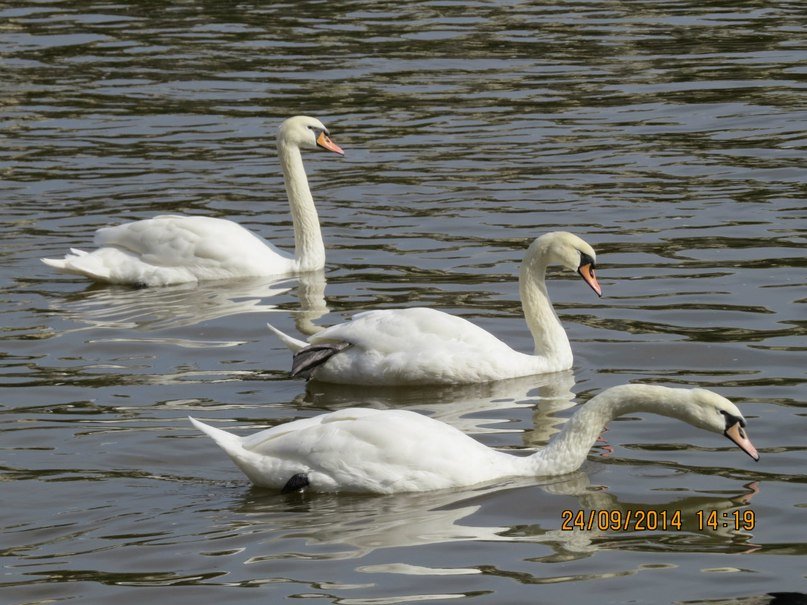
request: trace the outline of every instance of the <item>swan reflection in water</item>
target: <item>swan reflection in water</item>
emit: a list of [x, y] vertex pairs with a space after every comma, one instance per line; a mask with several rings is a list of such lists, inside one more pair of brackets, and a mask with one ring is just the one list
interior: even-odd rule
[[478, 434], [522, 431], [525, 427], [514, 421], [513, 415], [502, 412], [518, 408], [533, 408], [532, 425], [527, 428], [534, 439], [544, 443], [560, 429], [565, 419], [556, 414], [574, 406], [574, 394], [571, 390], [575, 383], [574, 372], [568, 371], [467, 385], [433, 385], [422, 387], [372, 387], [308, 382], [305, 393], [297, 397], [293, 403], [295, 409], [311, 409], [331, 411], [353, 407], [381, 409], [403, 409], [420, 412], [453, 426], [468, 434]]
[[[317, 557], [342, 559], [363, 557], [378, 549], [409, 547], [437, 543], [484, 540], [491, 541], [529, 542], [543, 545], [548, 549], [531, 561], [554, 562], [584, 558], [602, 549], [667, 550], [674, 552], [747, 552], [755, 550], [750, 532], [719, 526], [716, 530], [698, 528], [697, 511], [714, 510], [730, 519], [733, 511], [742, 511], [759, 490], [754, 482], [735, 489], [736, 495], [702, 495], [676, 497], [660, 504], [654, 494], [652, 503], [622, 501], [602, 486], [593, 486], [585, 472], [578, 471], [562, 478], [542, 481], [515, 480], [474, 489], [378, 496], [362, 496], [338, 494], [278, 494], [253, 487], [233, 510], [232, 526], [218, 528], [215, 534], [236, 531], [253, 536], [265, 532], [272, 537], [264, 541], [251, 540], [245, 554], [249, 563], [301, 556], [299, 543], [291, 547], [283, 540], [302, 540], [315, 551]], [[660, 533], [682, 537], [675, 540], [647, 540], [647, 532], [587, 529], [561, 530], [563, 509], [616, 511], [623, 516], [627, 511], [652, 510], [658, 513], [680, 511], [681, 529], [669, 529]], [[476, 526], [470, 518], [479, 512], [488, 517], [492, 510], [505, 510], [496, 518], [507, 519], [509, 526]], [[344, 545], [345, 549], [321, 551], [316, 545]], [[476, 568], [467, 573], [480, 573]], [[405, 565], [399, 572], [406, 573]]]
[[187, 327], [235, 315], [256, 313], [289, 312], [278, 305], [278, 298], [285, 295], [294, 295], [295, 285], [299, 308], [294, 314], [297, 330], [310, 335], [321, 329], [313, 323], [328, 312], [324, 294], [326, 282], [323, 270], [295, 277], [267, 277], [182, 284], [155, 289], [92, 285], [83, 291], [59, 300], [52, 308], [65, 318], [86, 325], [76, 330], [97, 329], [125, 329], [145, 331], [155, 331]]

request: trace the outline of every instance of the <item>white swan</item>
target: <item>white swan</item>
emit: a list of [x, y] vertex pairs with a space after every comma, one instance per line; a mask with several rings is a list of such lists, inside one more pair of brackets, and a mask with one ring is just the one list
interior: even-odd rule
[[756, 460], [760, 457], [745, 433], [746, 421], [737, 407], [728, 399], [705, 389], [676, 389], [652, 385], [621, 385], [604, 391], [582, 406], [544, 448], [525, 458], [491, 449], [449, 425], [411, 411], [351, 408], [283, 424], [243, 438], [190, 418], [193, 424], [213, 439], [255, 485], [292, 491], [306, 487], [321, 492], [340, 491], [378, 493], [412, 492], [462, 487], [509, 477], [558, 475], [571, 472], [579, 468], [606, 424], [615, 417], [629, 413], [646, 412], [673, 417], [705, 430], [723, 434]]
[[295, 339], [269, 325], [270, 329], [295, 353], [291, 376], [301, 375], [325, 382], [372, 385], [451, 384], [483, 382], [565, 370], [572, 367], [573, 355], [567, 336], [551, 304], [544, 280], [547, 267], [553, 264], [578, 272], [600, 297], [602, 292], [594, 274], [596, 255], [592, 247], [579, 237], [567, 232], [553, 232], [540, 236], [529, 246], [520, 269], [519, 286], [524, 315], [534, 340], [534, 354], [530, 355], [515, 351], [495, 336], [466, 320], [431, 308], [414, 308], [365, 312], [357, 314], [350, 321], [327, 328], [310, 337], [308, 342]]
[[74, 249], [62, 259], [40, 259], [46, 264], [66, 273], [79, 274], [100, 282], [154, 286], [209, 280], [297, 273], [321, 269], [325, 261], [325, 252], [318, 217], [307, 181], [300, 150], [321, 148], [343, 155], [343, 150], [330, 139], [328, 129], [318, 120], [304, 115], [286, 119], [280, 126], [277, 145], [294, 226], [295, 250], [293, 257], [281, 251], [265, 240], [232, 221], [210, 217], [165, 215], [100, 229], [95, 233], [95, 243], [99, 248], [89, 253]]

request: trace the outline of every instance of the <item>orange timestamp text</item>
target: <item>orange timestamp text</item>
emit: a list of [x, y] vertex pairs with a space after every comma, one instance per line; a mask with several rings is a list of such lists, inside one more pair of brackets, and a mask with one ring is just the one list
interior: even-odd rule
[[751, 508], [724, 511], [712, 510], [698, 510], [687, 520], [681, 510], [656, 510], [652, 509], [620, 510], [579, 510], [575, 511], [568, 509], [562, 511], [561, 531], [589, 530], [606, 531], [665, 531], [697, 528], [700, 531], [708, 530], [729, 529], [750, 531], [754, 529], [756, 522], [756, 515]]

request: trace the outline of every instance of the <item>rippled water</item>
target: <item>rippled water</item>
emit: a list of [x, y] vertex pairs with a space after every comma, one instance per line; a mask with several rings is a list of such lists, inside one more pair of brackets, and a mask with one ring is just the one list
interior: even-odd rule
[[[189, 2], [8, 2], [0, 8], [2, 232], [0, 267], [3, 306], [1, 454], [2, 602], [276, 602], [290, 598], [365, 604], [466, 600], [476, 603], [590, 602], [768, 602], [771, 591], [805, 591], [804, 399], [805, 15], [800, 2], [408, 2], [219, 3]], [[719, 438], [660, 417], [637, 416], [613, 423], [580, 472], [559, 480], [514, 482], [455, 492], [387, 497], [283, 496], [251, 488], [234, 466], [184, 419], [190, 412], [243, 433], [347, 405], [412, 408], [432, 414], [499, 448], [541, 446], [571, 412], [572, 400], [627, 381], [711, 386], [740, 404], [763, 459], [756, 464]], [[523, 351], [532, 347], [519, 307], [516, 273], [527, 242], [554, 228], [575, 231], [597, 248], [605, 297], [599, 300], [575, 276], [555, 271], [549, 289], [572, 341], [576, 362], [572, 373], [464, 388], [374, 391], [317, 386], [287, 379], [289, 353], [262, 327], [268, 321], [292, 333], [334, 323], [360, 309], [428, 304], [472, 319]], [[89, 245], [96, 227], [167, 212], [227, 216], [291, 249], [291, 227], [273, 141], [278, 122], [300, 112], [318, 116], [348, 153], [344, 159], [311, 153], [305, 159], [329, 249], [326, 275], [144, 290], [94, 286], [41, 265], [38, 258]], [[561, 531], [563, 510], [680, 511], [680, 531]], [[754, 511], [754, 529], [698, 528], [698, 511], [725, 513]]]

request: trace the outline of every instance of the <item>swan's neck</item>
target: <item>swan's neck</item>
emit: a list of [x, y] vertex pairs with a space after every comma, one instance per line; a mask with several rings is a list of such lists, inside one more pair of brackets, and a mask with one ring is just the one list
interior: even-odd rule
[[545, 448], [532, 455], [529, 459], [536, 475], [568, 473], [578, 469], [586, 459], [587, 455], [609, 421], [621, 415], [640, 412], [648, 412], [692, 422], [687, 413], [690, 396], [687, 390], [647, 385], [627, 385], [610, 389], [594, 397], [580, 408], [568, 421], [560, 432], [555, 435]]
[[542, 357], [547, 363], [546, 371], [556, 371], [568, 369], [572, 366], [573, 356], [569, 341], [549, 298], [545, 282], [546, 264], [542, 254], [531, 247], [520, 269], [519, 288], [523, 311], [527, 324], [534, 340], [534, 355]]
[[307, 271], [316, 270], [325, 266], [325, 251], [318, 216], [311, 193], [305, 171], [300, 150], [297, 146], [279, 141], [278, 148], [280, 161], [284, 175], [285, 186], [290, 206], [294, 230], [295, 244], [295, 261], [299, 271]]

